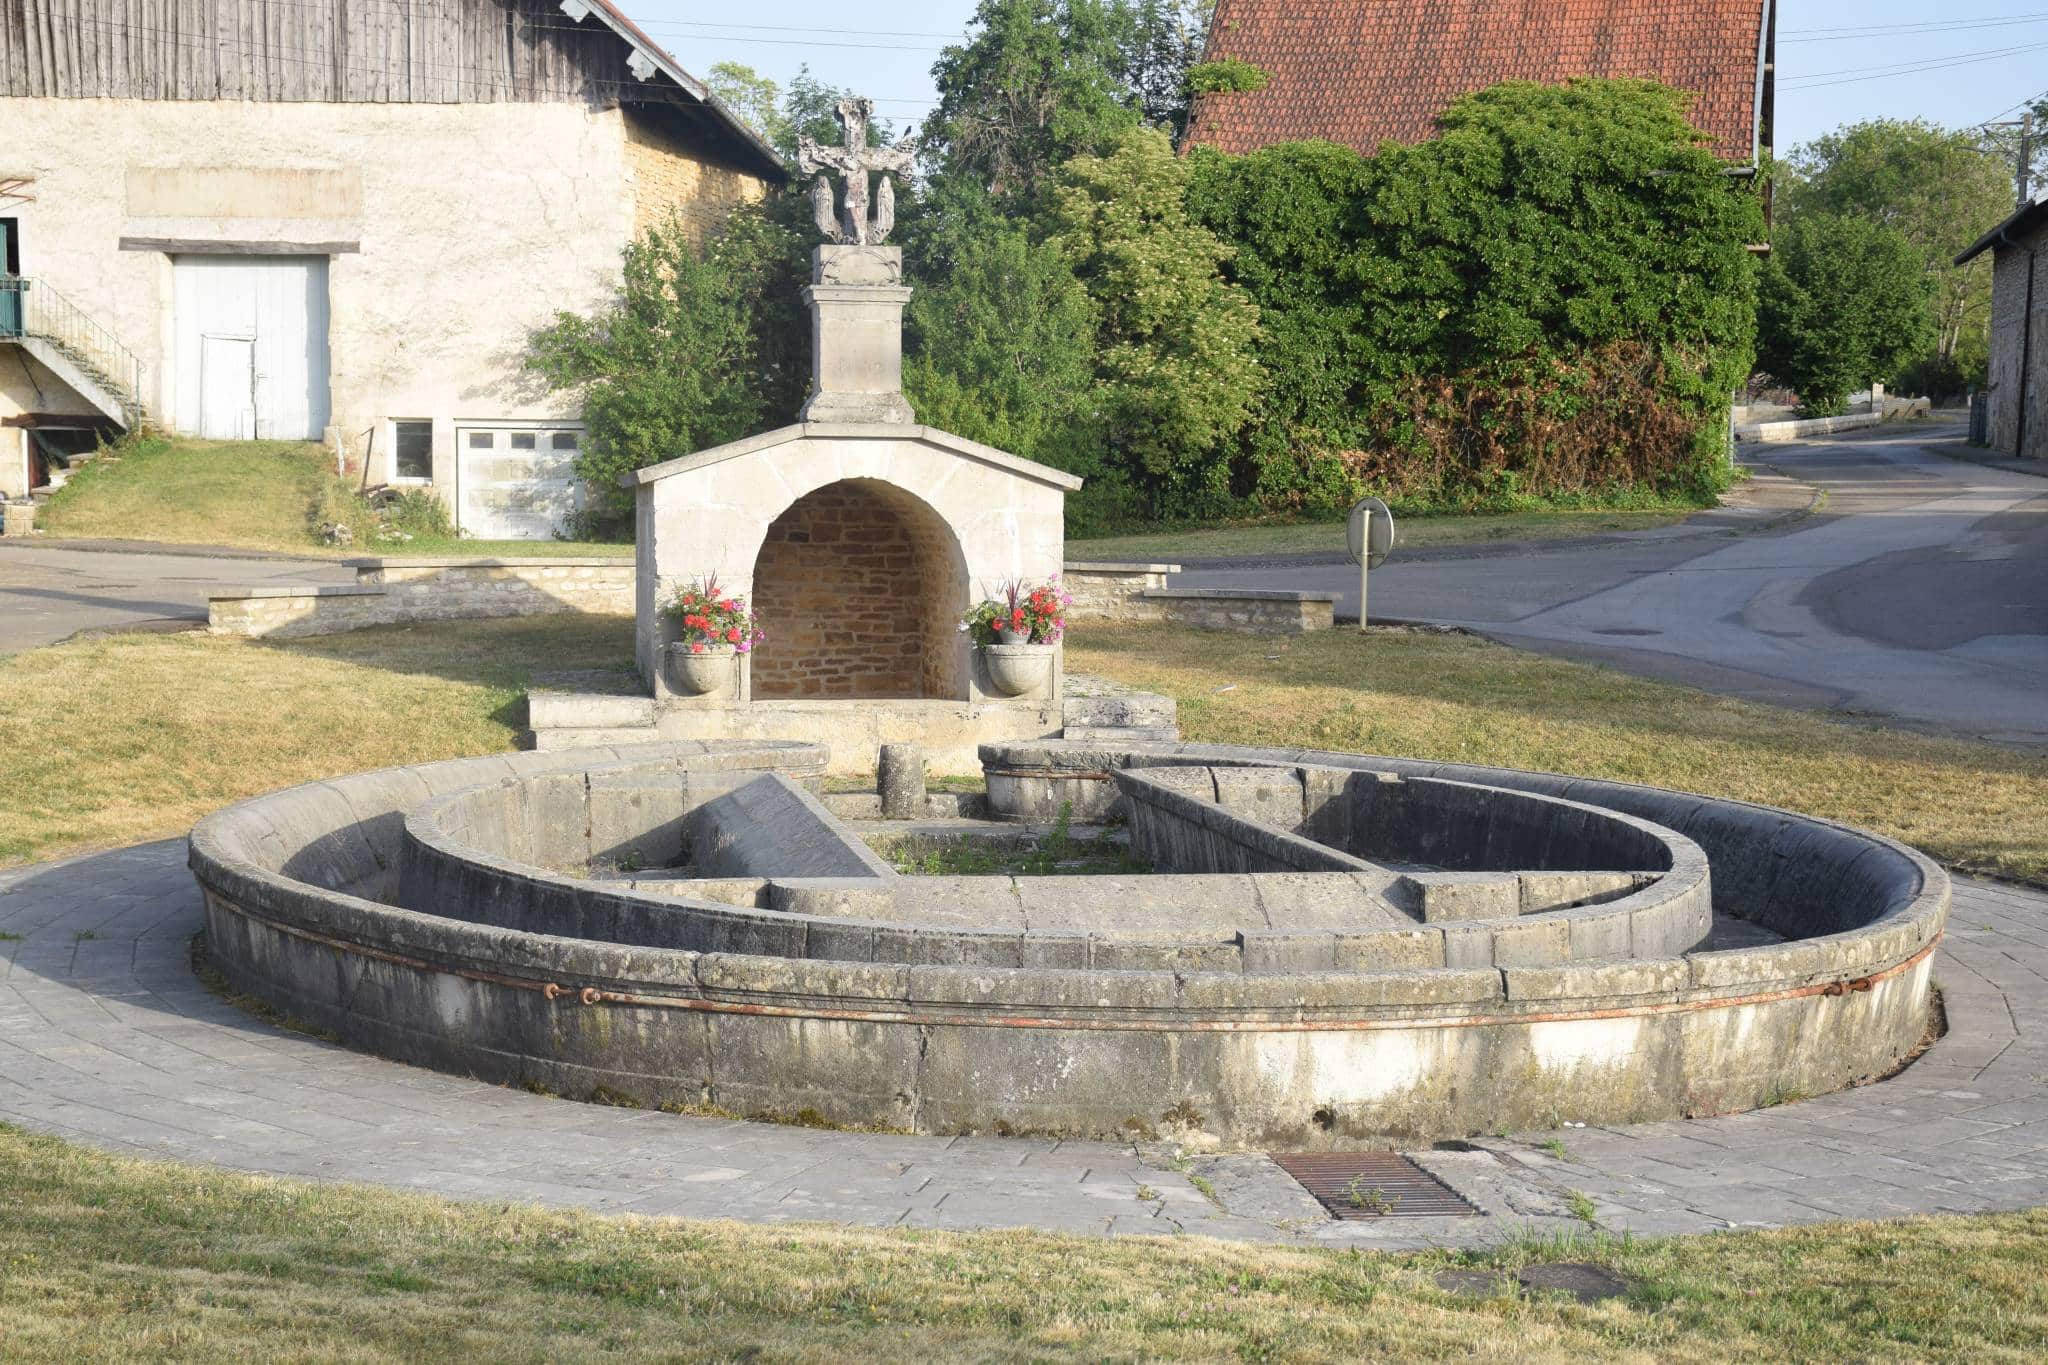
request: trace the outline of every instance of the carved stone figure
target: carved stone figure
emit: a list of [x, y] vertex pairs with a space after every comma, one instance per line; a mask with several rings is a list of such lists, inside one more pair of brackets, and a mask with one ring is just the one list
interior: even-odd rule
[[[799, 137], [798, 166], [802, 172], [816, 175], [811, 191], [815, 222], [826, 241], [838, 245], [877, 245], [885, 242], [895, 222], [893, 175], [908, 175], [915, 161], [909, 137], [890, 147], [868, 147], [866, 130], [873, 111], [872, 100], [844, 98], [836, 106], [845, 146], [824, 147], [808, 136]], [[833, 187], [826, 173], [837, 171], [845, 180], [843, 207], [835, 213]], [[883, 176], [870, 217], [870, 175], [878, 171]]]

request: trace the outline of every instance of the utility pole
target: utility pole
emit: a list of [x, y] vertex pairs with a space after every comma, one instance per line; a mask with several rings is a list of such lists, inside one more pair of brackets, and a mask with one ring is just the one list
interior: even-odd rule
[[2031, 202], [2030, 177], [2034, 115], [2030, 108], [2020, 119], [2020, 131], [2016, 170], [2017, 207], [2024, 207]]
[[2030, 109], [2019, 119], [1983, 125], [1986, 129], [2012, 127], [2019, 128], [2015, 169], [2016, 206], [2024, 209], [2031, 201], [2031, 161], [2033, 153], [2034, 112]]

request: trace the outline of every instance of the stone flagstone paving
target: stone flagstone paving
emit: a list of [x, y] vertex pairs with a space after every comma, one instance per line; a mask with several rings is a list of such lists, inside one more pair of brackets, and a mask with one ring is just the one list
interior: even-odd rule
[[[1486, 1212], [1484, 1217], [1334, 1222], [1263, 1155], [1187, 1159], [1156, 1145], [852, 1134], [585, 1105], [394, 1064], [270, 1026], [209, 993], [190, 973], [189, 946], [202, 918], [180, 839], [0, 873], [0, 935], [0, 991], [0, 1120], [107, 1149], [280, 1175], [363, 1182], [475, 1200], [507, 1200], [656, 1215], [945, 1228], [1027, 1227], [1104, 1235], [1175, 1234], [1401, 1247], [1485, 1244], [1522, 1231], [1582, 1227], [1569, 1211], [1573, 1192], [1591, 1199], [1600, 1228], [1656, 1234], [1927, 1213], [2015, 1209], [2048, 1203], [2048, 895], [1962, 879], [1935, 975], [1947, 998], [1949, 1035], [1904, 1074], [1884, 1084], [1729, 1118], [1518, 1135], [1414, 1155]], [[1563, 1158], [1538, 1145], [1557, 1138]]]

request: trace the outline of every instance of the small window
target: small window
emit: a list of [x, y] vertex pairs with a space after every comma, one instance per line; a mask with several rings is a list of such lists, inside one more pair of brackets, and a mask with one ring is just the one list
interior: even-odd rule
[[551, 440], [551, 449], [558, 451], [575, 451], [579, 449], [578, 433], [565, 431], [553, 433]]
[[510, 434], [510, 448], [516, 450], [526, 450], [530, 451], [536, 449], [536, 434], [531, 432], [515, 432]]
[[394, 422], [395, 479], [409, 481], [431, 481], [433, 477], [433, 426], [430, 420], [399, 420]]
[[476, 431], [469, 433], [467, 445], [471, 449], [495, 449], [496, 443], [495, 439], [496, 433], [490, 432]]

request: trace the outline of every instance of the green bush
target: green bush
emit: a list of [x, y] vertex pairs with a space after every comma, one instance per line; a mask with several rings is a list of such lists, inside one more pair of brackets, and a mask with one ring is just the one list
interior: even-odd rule
[[655, 463], [743, 437], [771, 423], [793, 419], [804, 376], [791, 365], [802, 244], [776, 205], [738, 209], [703, 242], [676, 216], [651, 228], [625, 250], [620, 289], [609, 306], [588, 317], [563, 312], [532, 336], [527, 364], [553, 388], [580, 394], [587, 434], [575, 466], [589, 488], [588, 523], [593, 530], [630, 519], [631, 497], [617, 484], [620, 476]]
[[1271, 75], [1263, 69], [1238, 57], [1202, 62], [1190, 67], [1187, 73], [1188, 90], [1194, 94], [1221, 93], [1251, 93], [1264, 89], [1269, 83]]
[[1364, 490], [1449, 509], [1639, 487], [1706, 499], [1726, 480], [1725, 406], [1749, 371], [1755, 309], [1754, 266], [1747, 248], [1764, 230], [1755, 193], [1729, 177], [1684, 118], [1685, 96], [1648, 82], [1580, 80], [1556, 88], [1509, 82], [1461, 99], [1441, 116], [1442, 137], [1413, 146], [1385, 145], [1371, 159], [1330, 143], [1285, 144], [1240, 158], [1198, 151], [1189, 201], [1196, 217], [1237, 248], [1227, 271], [1260, 304], [1266, 385], [1239, 452], [1234, 485], [1258, 510], [1328, 511]]

